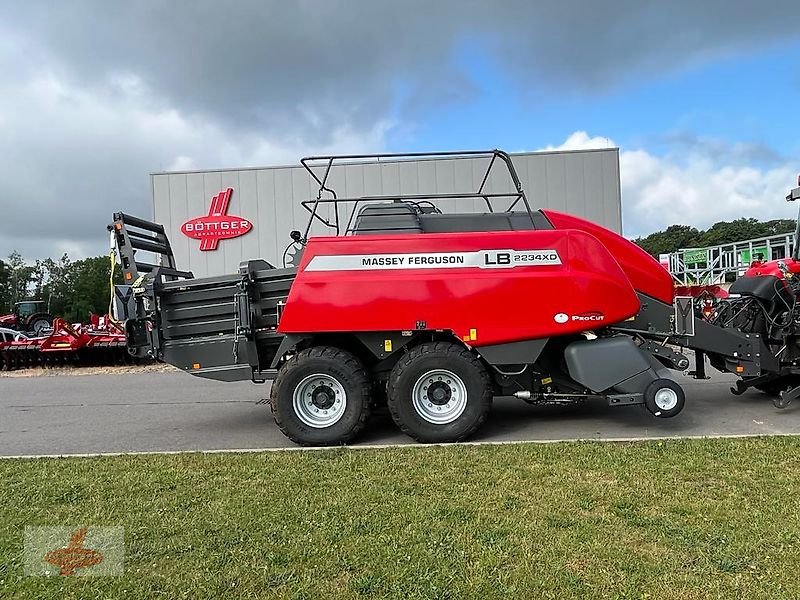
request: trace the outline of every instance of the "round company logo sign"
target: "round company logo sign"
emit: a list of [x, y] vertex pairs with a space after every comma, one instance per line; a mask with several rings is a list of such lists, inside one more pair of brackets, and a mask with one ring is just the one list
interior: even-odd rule
[[567, 314], [563, 313], [557, 313], [554, 317], [554, 321], [561, 324], [567, 322], [569, 318]]
[[212, 198], [211, 206], [207, 215], [196, 217], [185, 222], [181, 227], [182, 233], [186, 236], [200, 241], [200, 251], [216, 250], [220, 241], [241, 236], [252, 230], [253, 224], [245, 218], [228, 214], [228, 209], [234, 188], [228, 188]]

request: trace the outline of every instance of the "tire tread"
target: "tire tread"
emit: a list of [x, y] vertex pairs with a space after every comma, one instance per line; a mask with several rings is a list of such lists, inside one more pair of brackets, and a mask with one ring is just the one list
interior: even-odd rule
[[351, 440], [361, 432], [365, 426], [371, 412], [371, 398], [369, 380], [369, 376], [361, 361], [349, 352], [330, 346], [316, 346], [299, 351], [282, 366], [272, 384], [270, 396], [270, 405], [275, 423], [283, 434], [292, 441], [303, 446], [311, 446], [320, 445], [320, 442], [308, 442], [295, 435], [287, 428], [283, 418], [277, 408], [277, 391], [280, 387], [281, 381], [306, 360], [312, 358], [322, 358], [337, 362], [343, 367], [347, 367], [353, 377], [360, 379], [365, 383], [362, 387], [363, 391], [360, 400], [362, 408], [358, 422], [349, 433], [338, 441], [326, 445], [344, 444]]
[[488, 417], [490, 407], [493, 396], [490, 377], [478, 357], [467, 349], [450, 342], [436, 341], [421, 344], [410, 349], [398, 362], [390, 374], [387, 387], [389, 400], [387, 404], [393, 420], [405, 434], [420, 442], [425, 441], [404, 423], [399, 413], [397, 403], [392, 401], [394, 389], [405, 372], [412, 367], [417, 358], [423, 355], [437, 353], [466, 360], [476, 369], [484, 383], [482, 403], [484, 409], [471, 427], [452, 441], [463, 441], [475, 433], [484, 423]]

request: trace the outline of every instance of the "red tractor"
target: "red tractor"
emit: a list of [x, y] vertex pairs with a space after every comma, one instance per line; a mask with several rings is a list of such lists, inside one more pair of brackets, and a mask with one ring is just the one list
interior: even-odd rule
[[42, 301], [25, 301], [14, 304], [12, 314], [0, 315], [0, 327], [5, 327], [17, 330], [32, 336], [37, 337], [45, 334], [52, 329], [53, 320], [53, 316], [47, 312], [46, 304]]
[[[132, 282], [137, 314], [125, 323], [129, 352], [162, 360], [196, 376], [225, 381], [273, 381], [270, 402], [276, 423], [291, 440], [308, 445], [340, 444], [352, 440], [365, 425], [374, 405], [385, 403], [399, 428], [422, 443], [460, 441], [474, 433], [486, 419], [494, 396], [512, 396], [533, 404], [568, 404], [597, 398], [613, 406], [644, 405], [655, 417], [673, 417], [683, 409], [686, 395], [669, 371], [688, 371], [690, 360], [680, 349], [695, 351], [695, 377], [705, 379], [706, 356], [715, 368], [741, 376], [737, 393], [753, 385], [784, 392], [800, 374], [795, 337], [797, 322], [792, 266], [775, 268], [740, 291], [713, 323], [696, 314], [693, 297], [675, 298], [671, 276], [657, 261], [624, 237], [581, 218], [546, 209], [532, 210], [508, 153], [496, 151], [431, 153], [426, 157], [473, 161], [465, 171], [477, 175], [476, 160], [488, 166], [475, 192], [340, 197], [331, 188], [331, 168], [354, 161], [419, 158], [419, 154], [323, 156], [300, 161], [320, 187], [316, 198], [301, 203], [311, 213], [304, 234], [292, 231], [293, 265], [280, 268], [261, 260], [245, 261], [236, 274], [199, 278], [177, 269], [163, 226], [117, 212], [111, 226], [126, 282]], [[510, 190], [502, 193], [492, 168], [504, 164]], [[466, 201], [471, 212], [443, 212], [442, 206]], [[138, 250], [160, 254], [160, 263], [148, 263], [135, 256]], [[784, 403], [800, 394], [800, 386], [783, 394]], [[331, 235], [311, 235], [313, 224]], [[485, 204], [485, 212], [474, 212], [477, 203]]]

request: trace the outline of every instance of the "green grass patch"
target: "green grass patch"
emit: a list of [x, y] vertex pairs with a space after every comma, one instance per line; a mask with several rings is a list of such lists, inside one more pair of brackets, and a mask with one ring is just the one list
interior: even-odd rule
[[[243, 454], [144, 456], [82, 459], [0, 460], [0, 598], [178, 598], [267, 597], [300, 599], [417, 598], [795, 598], [800, 570], [800, 438], [492, 446], [468, 446]], [[126, 574], [115, 578], [48, 578], [23, 576], [22, 545], [25, 525], [83, 525], [125, 526]]]

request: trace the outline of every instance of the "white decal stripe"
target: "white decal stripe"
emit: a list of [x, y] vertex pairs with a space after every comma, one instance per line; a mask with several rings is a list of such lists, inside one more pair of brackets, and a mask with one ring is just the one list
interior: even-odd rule
[[305, 271], [377, 270], [420, 269], [464, 268], [510, 268], [526, 266], [562, 265], [559, 254], [552, 249], [512, 250], [492, 250], [463, 252], [448, 252], [338, 255], [314, 256], [306, 267]]

